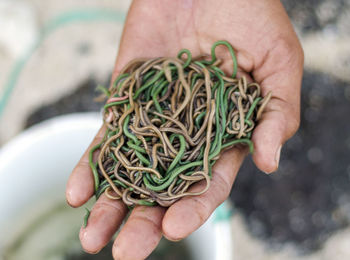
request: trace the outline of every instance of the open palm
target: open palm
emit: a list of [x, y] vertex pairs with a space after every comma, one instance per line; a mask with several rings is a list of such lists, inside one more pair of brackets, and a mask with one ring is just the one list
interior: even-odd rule
[[[272, 90], [272, 97], [252, 137], [255, 147], [253, 158], [258, 168], [267, 173], [275, 171], [278, 167], [279, 155], [282, 144], [295, 133], [299, 124], [299, 105], [303, 60], [303, 53], [298, 40], [281, 3], [277, 0], [196, 0], [151, 0], [147, 1], [135, 0], [131, 6], [127, 18], [112, 79], [116, 77], [125, 64], [134, 58], [145, 57], [175, 56], [180, 49], [187, 48], [195, 55], [209, 53], [211, 45], [218, 40], [228, 40], [236, 51], [240, 74], [252, 78], [261, 84], [263, 95]], [[145, 259], [156, 246], [163, 235], [170, 240], [179, 240], [189, 235], [204, 223], [210, 215], [228, 196], [239, 168], [246, 152], [235, 148], [223, 153], [213, 168], [213, 177], [210, 188], [207, 192], [199, 196], [183, 198], [169, 208], [136, 206], [114, 242], [113, 253], [115, 259]], [[80, 236], [83, 248], [89, 253], [96, 253], [106, 245], [118, 229], [127, 213], [127, 209], [122, 201], [112, 201], [102, 195], [93, 207], [87, 227], [81, 229]], [[68, 182], [66, 194], [68, 203], [75, 208], [83, 205], [94, 193], [93, 179], [88, 163], [88, 152], [86, 152], [74, 170]], [[229, 58], [229, 54], [223, 46], [217, 49], [217, 55], [225, 61], [222, 68], [228, 73], [232, 72], [232, 63]], [[93, 141], [91, 147], [100, 142], [104, 132], [103, 127]], [[199, 190], [204, 183], [199, 183], [191, 187], [192, 191]]]

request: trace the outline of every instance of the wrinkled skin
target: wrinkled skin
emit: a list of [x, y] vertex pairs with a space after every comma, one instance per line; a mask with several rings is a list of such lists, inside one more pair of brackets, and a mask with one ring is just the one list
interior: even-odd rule
[[[146, 0], [136, 0], [131, 5], [125, 25], [112, 79], [116, 77], [125, 64], [132, 59], [140, 57], [175, 56], [180, 49], [188, 48], [194, 56], [205, 53], [209, 55], [212, 44], [218, 40], [228, 40], [236, 50], [239, 67], [239, 76], [246, 75], [262, 85], [263, 96], [271, 90], [273, 95], [252, 137], [255, 147], [253, 159], [257, 167], [265, 173], [275, 172], [278, 167], [280, 146], [295, 133], [299, 125], [299, 109], [300, 92], [303, 64], [303, 51], [283, 6], [276, 0]], [[214, 166], [212, 183], [209, 190], [200, 196], [183, 198], [169, 208], [137, 206], [133, 211], [114, 242], [113, 255], [115, 259], [132, 260], [145, 259], [155, 248], [163, 235], [170, 240], [179, 240], [185, 238], [202, 225], [216, 208], [228, 197], [238, 170], [246, 154], [244, 149], [234, 148], [223, 153]], [[107, 244], [118, 229], [127, 213], [127, 209], [121, 201], [112, 201], [102, 195], [93, 207], [87, 227], [80, 230], [80, 238], [84, 250], [90, 253], [97, 253]], [[88, 150], [74, 169], [67, 185], [66, 195], [68, 203], [75, 208], [83, 205], [94, 193], [93, 179], [88, 163]], [[223, 70], [228, 73], [232, 72], [232, 62], [225, 47], [218, 47], [217, 52], [218, 57], [224, 59]], [[93, 141], [91, 146], [101, 141], [104, 129], [102, 128]], [[200, 190], [204, 182], [192, 186], [192, 190]]]

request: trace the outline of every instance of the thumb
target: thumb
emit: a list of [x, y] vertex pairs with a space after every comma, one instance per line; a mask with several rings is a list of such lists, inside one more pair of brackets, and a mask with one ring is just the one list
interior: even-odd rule
[[253, 133], [252, 140], [255, 146], [255, 150], [253, 154], [253, 159], [258, 168], [267, 174], [276, 171], [278, 167], [282, 145], [295, 134], [299, 126], [300, 118], [300, 95], [301, 81], [303, 69], [303, 50], [295, 37], [294, 44], [276, 44], [274, 49], [266, 58], [262, 64], [253, 74], [255, 79], [260, 82], [263, 94], [264, 95], [271, 91], [273, 96], [267, 105], [259, 123]]
[[299, 127], [299, 115], [296, 114], [293, 107], [281, 100], [274, 98], [272, 98], [263, 114], [260, 122], [254, 131], [252, 139], [255, 147], [253, 155], [253, 160], [259, 169], [266, 173], [272, 173], [278, 169], [282, 145], [291, 137], [292, 137]]

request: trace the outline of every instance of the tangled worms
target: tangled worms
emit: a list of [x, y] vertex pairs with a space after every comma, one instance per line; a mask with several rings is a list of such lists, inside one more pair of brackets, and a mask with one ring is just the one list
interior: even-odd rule
[[[248, 145], [251, 152], [254, 146], [250, 140], [254, 128], [271, 96], [271, 92], [262, 99], [260, 86], [256, 83], [248, 83], [245, 78], [236, 79], [237, 63], [233, 47], [227, 41], [218, 41], [212, 46], [211, 60], [207, 60], [204, 56], [193, 58], [189, 50], [181, 50], [176, 58], [135, 59], [126, 65], [110, 89], [105, 91], [108, 97], [104, 110], [104, 123], [107, 129], [102, 142], [91, 149], [89, 159], [94, 178], [96, 198], [104, 192], [109, 199], [122, 199], [127, 206], [142, 205], [159, 205], [167, 207], [182, 197], [202, 194], [208, 190], [212, 173], [212, 166], [219, 157], [222, 150], [241, 143]], [[221, 60], [216, 58], [215, 49], [218, 45], [225, 45], [231, 54], [234, 69], [231, 77], [226, 75], [219, 67]], [[202, 190], [194, 192], [190, 190], [191, 185], [201, 181], [205, 183]], [[98, 157], [95, 162], [93, 155], [98, 150]]]

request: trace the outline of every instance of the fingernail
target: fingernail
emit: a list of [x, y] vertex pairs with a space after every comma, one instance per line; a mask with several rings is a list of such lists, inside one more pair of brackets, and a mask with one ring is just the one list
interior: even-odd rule
[[276, 170], [278, 169], [279, 165], [281, 151], [282, 145], [280, 145], [276, 152], [275, 157], [276, 166]]

